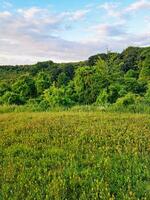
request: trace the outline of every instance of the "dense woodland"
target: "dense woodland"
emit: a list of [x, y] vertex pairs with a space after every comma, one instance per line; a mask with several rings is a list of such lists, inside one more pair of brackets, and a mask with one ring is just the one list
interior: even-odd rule
[[44, 110], [55, 107], [71, 107], [75, 105], [94, 105], [104, 107], [109, 107], [114, 106], [118, 108], [129, 107], [134, 110], [137, 106], [149, 108], [150, 104], [150, 47], [141, 48], [137, 47], [129, 47], [121, 53], [108, 52], [108, 53], [99, 54], [92, 56], [86, 61], [71, 63], [55, 63], [51, 61], [41, 62], [34, 65], [14, 66], [0, 66], [0, 104], [3, 105], [7, 104], [10, 105], [36, 105]]

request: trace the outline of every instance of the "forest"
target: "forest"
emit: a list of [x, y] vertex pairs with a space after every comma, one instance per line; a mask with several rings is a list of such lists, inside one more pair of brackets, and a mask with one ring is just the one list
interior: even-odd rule
[[74, 106], [91, 106], [100, 107], [103, 109], [119, 110], [123, 111], [125, 110], [133, 112], [150, 112], [149, 105], [150, 107], [150, 47], [129, 47], [120, 53], [109, 52], [98, 54], [90, 57], [85, 61], [70, 63], [55, 63], [52, 61], [39, 62], [33, 65], [11, 66], [0, 66], [0, 102], [1, 108], [5, 106], [20, 106], [33, 108], [38, 111], [43, 111], [57, 107], [70, 108]]

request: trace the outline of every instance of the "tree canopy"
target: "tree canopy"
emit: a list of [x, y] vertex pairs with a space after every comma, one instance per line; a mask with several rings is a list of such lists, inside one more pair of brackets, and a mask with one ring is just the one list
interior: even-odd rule
[[130, 47], [119, 53], [109, 52], [95, 55], [90, 57], [88, 60], [79, 62], [69, 63], [55, 63], [51, 61], [41, 62], [34, 65], [14, 66], [0, 66], [0, 104], [18, 104], [16, 105], [25, 104], [31, 102], [36, 102], [42, 105], [56, 106], [87, 105], [93, 104], [102, 105], [111, 105], [120, 102], [126, 102], [126, 99], [130, 100], [137, 96], [143, 99], [142, 102], [149, 102], [150, 68], [150, 47], [141, 48], [137, 47]]

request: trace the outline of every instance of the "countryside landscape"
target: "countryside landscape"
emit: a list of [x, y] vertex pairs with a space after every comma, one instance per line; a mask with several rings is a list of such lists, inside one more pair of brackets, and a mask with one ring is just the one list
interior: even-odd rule
[[[16, 1], [0, 1], [2, 7], [0, 11], [0, 129], [0, 200], [136, 200], [150, 200], [150, 39], [149, 19], [150, 3], [146, 0], [130, 0], [122, 3], [94, 0], [92, 4], [89, 0], [84, 2], [52, 1], [45, 2], [41, 1], [24, 2]], [[87, 29], [87, 37], [94, 39], [88, 41], [82, 34]], [[98, 25], [96, 19], [104, 20]], [[93, 29], [93, 23], [100, 29]], [[89, 34], [96, 32], [95, 38]], [[143, 26], [143, 33], [139, 31]], [[11, 32], [6, 30], [12, 27]], [[53, 7], [58, 8], [52, 12]], [[136, 25], [131, 24], [136, 21]]]

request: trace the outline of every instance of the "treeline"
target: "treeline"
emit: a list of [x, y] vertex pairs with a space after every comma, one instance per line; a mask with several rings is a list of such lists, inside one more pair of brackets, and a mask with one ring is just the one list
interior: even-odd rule
[[113, 107], [119, 108], [128, 107], [133, 108], [138, 105], [150, 107], [150, 47], [143, 48], [133, 47], [129, 47], [121, 53], [115, 53], [109, 52], [106, 54], [99, 54], [91, 57], [86, 61], [74, 63], [64, 63], [60, 64], [50, 61], [44, 62], [40, 62], [34, 65], [28, 66], [0, 66], [0, 104], [32, 105], [31, 104], [37, 105], [45, 110], [50, 107], [70, 107], [76, 105], [98, 105], [104, 107], [115, 106]]

